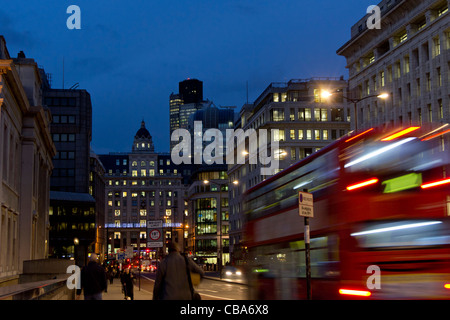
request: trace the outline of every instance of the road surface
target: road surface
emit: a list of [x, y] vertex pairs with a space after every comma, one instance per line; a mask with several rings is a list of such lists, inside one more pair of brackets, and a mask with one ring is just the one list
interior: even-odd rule
[[[203, 300], [244, 300], [248, 299], [248, 289], [246, 285], [231, 283], [223, 281], [217, 280], [213, 280], [204, 278], [200, 284], [196, 289], [200, 294]], [[145, 290], [149, 292], [153, 292], [154, 282], [155, 276], [156, 278], [156, 273], [146, 272], [141, 272], [141, 289]], [[135, 290], [139, 290], [136, 287]], [[137, 282], [137, 286], [139, 285]]]

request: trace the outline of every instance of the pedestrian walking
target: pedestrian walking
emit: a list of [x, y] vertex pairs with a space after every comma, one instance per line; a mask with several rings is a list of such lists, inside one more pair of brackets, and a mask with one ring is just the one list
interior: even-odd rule
[[81, 271], [81, 288], [77, 290], [77, 294], [76, 299], [79, 301], [82, 290], [84, 290], [84, 300], [102, 300], [102, 292], [107, 289], [106, 274], [105, 270], [102, 266], [98, 264], [98, 257], [96, 253], [92, 253], [90, 257], [88, 265], [84, 267]]
[[130, 268], [126, 268], [123, 273], [121, 277], [121, 281], [123, 286], [125, 298], [127, 300], [134, 300], [134, 283], [136, 279], [134, 275], [131, 271]]
[[113, 284], [114, 276], [114, 271], [112, 267], [111, 266], [108, 270], [108, 277], [111, 285]]
[[168, 246], [169, 255], [161, 262], [157, 271], [153, 294], [153, 300], [193, 300], [195, 294], [190, 277], [190, 272], [199, 274], [203, 277], [203, 270], [191, 259], [180, 254], [178, 247], [173, 241]]

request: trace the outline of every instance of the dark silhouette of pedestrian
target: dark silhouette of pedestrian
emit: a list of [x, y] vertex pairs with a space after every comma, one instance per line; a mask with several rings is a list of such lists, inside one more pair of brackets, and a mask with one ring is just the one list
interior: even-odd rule
[[81, 271], [81, 289], [77, 289], [77, 295], [76, 299], [79, 300], [80, 299], [81, 291], [84, 290], [84, 300], [102, 300], [102, 292], [107, 289], [106, 274], [105, 270], [102, 266], [98, 264], [98, 255], [94, 253], [90, 255], [90, 260], [87, 266], [83, 267]]
[[126, 268], [123, 273], [121, 277], [121, 281], [123, 286], [125, 298], [126, 299], [134, 300], [134, 285], [135, 277], [133, 273], [131, 272], [130, 268]]
[[167, 257], [161, 262], [157, 271], [153, 294], [153, 300], [190, 300], [194, 299], [194, 291], [189, 280], [188, 272], [192, 272], [197, 273], [203, 276], [203, 270], [191, 259], [180, 254], [176, 243], [171, 242], [168, 246], [169, 253]]
[[107, 275], [111, 285], [113, 284], [114, 276], [114, 271], [112, 267], [111, 266], [108, 270], [108, 271]]

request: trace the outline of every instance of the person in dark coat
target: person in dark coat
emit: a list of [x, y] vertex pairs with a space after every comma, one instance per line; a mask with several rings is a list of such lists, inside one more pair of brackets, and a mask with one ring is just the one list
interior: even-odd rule
[[[178, 246], [173, 242], [168, 245], [169, 254], [160, 264], [157, 271], [153, 294], [153, 300], [193, 300], [193, 294], [190, 287], [187, 274], [186, 258], [179, 253]], [[187, 258], [189, 272], [199, 273], [203, 277], [203, 270], [194, 262], [189, 258]]]
[[121, 277], [121, 280], [124, 290], [125, 299], [131, 298], [129, 299], [134, 300], [134, 285], [135, 277], [133, 273], [131, 272], [130, 268], [126, 268], [123, 273]]
[[84, 290], [84, 300], [102, 300], [102, 292], [106, 290], [107, 286], [106, 277], [106, 273], [103, 267], [98, 264], [98, 255], [94, 253], [90, 255], [90, 260], [87, 266], [83, 267], [81, 271], [81, 289], [77, 289], [77, 301], [80, 297], [81, 291]]

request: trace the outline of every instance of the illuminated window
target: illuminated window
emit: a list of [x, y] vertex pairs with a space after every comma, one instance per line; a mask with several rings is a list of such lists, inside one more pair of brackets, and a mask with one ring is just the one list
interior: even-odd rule
[[318, 103], [321, 102], [321, 90], [319, 89], [314, 89], [314, 102]]
[[166, 209], [165, 213], [167, 213], [164, 215], [168, 216], [171, 216], [172, 214], [172, 209]]
[[436, 69], [437, 71], [437, 84], [439, 87], [442, 86], [442, 76], [441, 69], [440, 67]]
[[309, 108], [300, 108], [298, 114], [298, 120], [301, 121], [311, 121], [311, 109]]
[[316, 140], [320, 140], [320, 130], [314, 130], [315, 141]]
[[132, 167], [136, 167], [137, 165], [137, 161], [133, 161], [132, 163]]
[[321, 108], [316, 108], [315, 107], [314, 112], [315, 121], [328, 121], [328, 114], [327, 109]]
[[402, 34], [401, 33], [399, 37], [400, 43], [401, 43], [405, 42], [408, 38], [408, 33], [407, 35], [406, 29]]
[[115, 212], [115, 216], [120, 216], [120, 209], [116, 209]]
[[406, 74], [410, 72], [410, 60], [409, 56], [405, 56], [404, 59], [404, 73]]
[[272, 119], [270, 120], [278, 122], [279, 121], [284, 121], [284, 109], [272, 109], [271, 112]]
[[312, 130], [308, 129], [307, 131], [306, 129], [306, 139], [308, 140], [312, 140]]
[[140, 216], [146, 216], [147, 214], [147, 210], [145, 209], [140, 209]]
[[291, 129], [290, 132], [290, 138], [291, 140], [295, 140], [296, 136], [295, 134], [295, 130], [293, 129]]
[[285, 141], [285, 134], [284, 129], [273, 129], [273, 131], [272, 131], [274, 135], [273, 140], [276, 141]]
[[123, 199], [124, 198], [127, 197], [127, 193], [125, 190], [122, 194]]
[[304, 135], [303, 130], [299, 129], [301, 130], [298, 130], [298, 138], [299, 140], [303, 140], [304, 139]]
[[146, 175], [146, 170], [145, 169], [141, 169], [141, 172], [140, 173], [142, 177], [145, 177]]
[[444, 14], [448, 12], [448, 6], [446, 5], [445, 4], [442, 8], [438, 9], [438, 17], [439, 17]]
[[145, 167], [146, 166], [146, 162], [145, 161], [141, 161], [141, 167]]
[[155, 170], [154, 169], [150, 169], [149, 172], [149, 176], [155, 176]]
[[138, 173], [137, 175], [137, 170], [132, 170], [132, 177], [137, 177]]
[[290, 121], [295, 121], [295, 109], [291, 108], [290, 111]]

